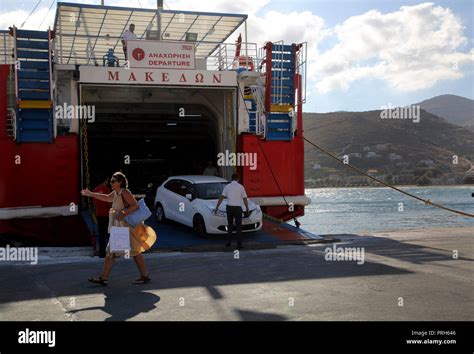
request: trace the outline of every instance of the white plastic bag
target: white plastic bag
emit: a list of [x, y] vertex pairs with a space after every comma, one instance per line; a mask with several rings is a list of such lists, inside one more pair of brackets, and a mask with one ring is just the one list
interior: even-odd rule
[[110, 237], [109, 241], [110, 247], [110, 253], [122, 253], [129, 252], [131, 248], [130, 243], [129, 227], [122, 227], [112, 226], [110, 230]]

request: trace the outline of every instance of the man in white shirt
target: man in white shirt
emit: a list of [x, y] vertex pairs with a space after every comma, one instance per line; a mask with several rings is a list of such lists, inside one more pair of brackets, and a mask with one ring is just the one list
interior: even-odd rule
[[132, 40], [136, 40], [137, 38], [135, 34], [134, 33], [135, 26], [132, 22], [132, 24], [130, 24], [129, 29], [125, 30], [122, 36], [122, 41], [123, 49], [125, 57], [125, 60], [127, 60], [127, 41]]
[[227, 198], [227, 204], [226, 209], [228, 224], [228, 240], [227, 247], [231, 246], [232, 235], [234, 227], [234, 218], [235, 220], [235, 226], [237, 235], [238, 249], [242, 248], [241, 236], [242, 232], [242, 200], [246, 208], [246, 213], [248, 216], [249, 210], [247, 196], [246, 192], [243, 186], [238, 183], [239, 178], [239, 174], [232, 174], [232, 182], [226, 185], [223, 190], [222, 194], [219, 199], [216, 208], [214, 212], [216, 213], [224, 198]]

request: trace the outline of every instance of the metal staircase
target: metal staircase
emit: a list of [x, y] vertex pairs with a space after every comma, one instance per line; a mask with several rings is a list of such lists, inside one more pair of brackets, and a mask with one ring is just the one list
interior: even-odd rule
[[266, 71], [267, 75], [266, 82], [265, 106], [267, 113], [266, 140], [291, 140], [293, 137], [293, 123], [295, 103], [295, 72], [296, 68], [295, 63], [295, 49], [294, 45], [285, 45], [281, 44], [267, 43], [265, 47], [266, 51]]
[[294, 132], [293, 130], [295, 115], [295, 107], [296, 89], [295, 85], [297, 72], [297, 52], [300, 47], [294, 44], [291, 45], [277, 44], [269, 42], [264, 46], [265, 54], [265, 73], [266, 71], [265, 94], [266, 127], [265, 136], [266, 140], [273, 140], [290, 141], [293, 137]]
[[34, 142], [46, 142], [51, 143], [54, 137], [53, 124], [53, 105], [52, 82], [52, 72], [51, 45], [52, 31], [41, 31], [19, 30], [13, 27], [10, 33], [14, 39], [15, 76], [16, 90], [16, 141], [21, 143]]

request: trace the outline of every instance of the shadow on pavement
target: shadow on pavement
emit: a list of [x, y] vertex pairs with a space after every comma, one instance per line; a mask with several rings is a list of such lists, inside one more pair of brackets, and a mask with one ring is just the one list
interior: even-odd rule
[[[139, 286], [142, 291], [149, 291], [197, 287], [207, 289], [209, 296], [215, 299], [222, 299], [223, 295], [216, 288], [228, 285], [255, 284], [304, 280], [317, 280], [336, 278], [377, 276], [382, 275], [401, 275], [413, 272], [386, 264], [366, 261], [363, 265], [357, 265], [355, 261], [326, 261], [324, 252], [325, 246], [314, 248], [306, 247], [296, 250], [277, 252], [241, 251], [238, 260], [231, 251], [214, 256], [204, 254], [186, 254], [174, 257], [144, 256], [153, 282]], [[103, 263], [96, 262], [90, 263], [53, 264], [38, 266], [4, 267], [0, 268], [0, 280], [9, 286], [0, 292], [0, 304], [17, 301], [55, 297], [59, 298], [64, 297], [95, 294], [104, 290], [101, 286], [90, 286], [86, 279], [99, 273]], [[122, 290], [134, 287], [131, 283], [138, 273], [133, 260], [120, 259], [116, 263], [109, 279], [108, 292], [116, 292], [122, 296], [132, 296]], [[34, 286], [39, 282], [44, 283], [43, 287]], [[109, 299], [114, 303], [121, 299]]]
[[118, 292], [117, 289], [105, 289], [104, 293], [105, 297], [105, 302], [103, 307], [98, 306], [83, 308], [75, 310], [69, 310], [68, 313], [75, 314], [80, 312], [96, 310], [101, 310], [111, 316], [104, 320], [106, 321], [123, 321], [134, 317], [142, 313], [146, 313], [157, 308], [156, 304], [160, 301], [160, 297], [154, 294], [140, 291], [125, 291], [121, 288]]
[[[474, 261], [473, 259], [458, 256], [458, 259], [453, 259], [453, 250], [447, 250], [409, 243], [381, 236], [366, 235], [362, 236], [351, 234], [342, 234], [338, 235], [331, 235], [343, 241], [347, 240], [352, 241], [356, 241], [357, 244], [353, 245], [346, 245], [346, 247], [364, 247], [366, 253], [371, 253], [385, 257], [392, 258], [415, 264], [422, 264], [431, 262], [464, 260], [465, 261]], [[343, 246], [338, 244], [338, 247]], [[358, 244], [364, 242], [364, 244]]]
[[[210, 297], [216, 299], [222, 299], [223, 295], [219, 292], [218, 287], [227, 285], [252, 284], [306, 280], [316, 280], [336, 278], [410, 274], [414, 272], [395, 266], [367, 260], [361, 265], [348, 261], [326, 261], [324, 249], [334, 246], [329, 244], [312, 248], [306, 247], [288, 253], [275, 251], [264, 252], [242, 251], [238, 260], [234, 258], [234, 252], [226, 252], [212, 257], [207, 254], [195, 253], [174, 257], [145, 256], [148, 268], [153, 279], [151, 283], [141, 286], [141, 291], [197, 287], [207, 289]], [[0, 281], [4, 284], [9, 284], [0, 293], [0, 305], [14, 301], [59, 297], [78, 296], [97, 293], [104, 291], [99, 287], [89, 286], [87, 278], [99, 274], [102, 264], [97, 262], [89, 263], [85, 262], [29, 266], [5, 267], [0, 268]], [[364, 247], [366, 254], [375, 254], [416, 264], [423, 264], [440, 261], [457, 261], [452, 258], [452, 252], [429, 248], [383, 237], [351, 235], [333, 235], [348, 243], [337, 243], [335, 247]], [[122, 259], [117, 262], [109, 280], [108, 292], [120, 294], [125, 298], [143, 296], [147, 298], [151, 295], [123, 291], [132, 287], [131, 282], [137, 275], [137, 270], [132, 261]], [[125, 307], [121, 310], [111, 314], [112, 318], [132, 316]], [[110, 297], [110, 305], [103, 310], [114, 309], [116, 304], [121, 302], [120, 298]], [[153, 301], [145, 299], [142, 307], [146, 310]], [[33, 286], [39, 281], [43, 282], [47, 287]], [[459, 256], [459, 260], [473, 261]]]

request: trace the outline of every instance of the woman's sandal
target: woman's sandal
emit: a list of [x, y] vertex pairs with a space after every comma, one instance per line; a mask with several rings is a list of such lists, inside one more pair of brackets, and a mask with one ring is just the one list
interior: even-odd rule
[[103, 278], [99, 276], [100, 277], [93, 278], [89, 278], [88, 281], [93, 283], [96, 284], [100, 284], [106, 286], [108, 285], [108, 280]]
[[143, 277], [145, 276], [141, 276], [141, 277], [133, 282], [133, 284], [137, 285], [138, 284], [145, 284], [151, 281], [151, 278], [149, 276]]

